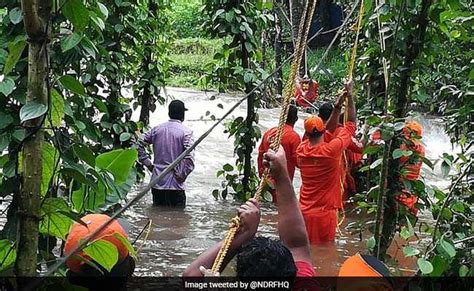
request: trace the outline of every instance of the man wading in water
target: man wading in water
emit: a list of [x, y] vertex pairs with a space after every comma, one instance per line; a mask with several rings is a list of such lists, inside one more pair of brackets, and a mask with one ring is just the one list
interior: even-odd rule
[[[179, 100], [173, 100], [169, 105], [169, 114], [170, 120], [155, 127], [143, 135], [143, 142], [149, 144], [153, 145], [154, 160], [152, 162], [143, 145], [139, 142], [139, 161], [149, 169], [152, 173], [152, 179], [158, 175], [169, 165], [183, 152], [192, 145], [194, 141], [192, 130], [182, 124], [183, 123], [186, 109], [183, 102]], [[192, 151], [173, 170], [153, 187], [152, 192], [154, 206], [172, 206], [184, 208], [186, 204], [185, 187], [184, 183], [187, 177], [194, 169], [194, 151]]]

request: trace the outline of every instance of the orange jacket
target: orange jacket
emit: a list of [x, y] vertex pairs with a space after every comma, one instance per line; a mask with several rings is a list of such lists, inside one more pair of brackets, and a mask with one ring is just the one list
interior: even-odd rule
[[[87, 226], [87, 227], [79, 223], [75, 222], [72, 226], [69, 232], [64, 248], [64, 253], [67, 255], [80, 244], [80, 241], [88, 237], [105, 223], [109, 220], [109, 216], [102, 214], [90, 214], [80, 218]], [[119, 262], [128, 256], [128, 249], [121, 241], [113, 235], [117, 233], [121, 235], [125, 238], [128, 238], [127, 234], [119, 223], [115, 220], [98, 234], [92, 241], [102, 239], [110, 242], [117, 247], [119, 254]], [[86, 263], [85, 262], [73, 256], [66, 261], [66, 264], [70, 270], [76, 273], [80, 273], [82, 265]], [[82, 251], [76, 255], [90, 260], [91, 258]]]
[[[296, 151], [301, 141], [300, 136], [294, 130], [292, 126], [285, 124], [283, 131], [282, 137], [281, 144], [285, 151], [287, 162], [287, 167], [289, 175], [291, 180], [293, 180], [296, 164]], [[271, 143], [277, 132], [277, 127], [267, 130], [263, 135], [261, 143], [259, 147], [258, 160], [257, 158], [259, 176], [261, 177], [264, 171], [263, 160], [263, 154], [269, 150]]]
[[339, 208], [338, 199], [340, 200], [341, 192], [341, 176], [342, 172], [341, 165], [342, 154], [351, 142], [351, 137], [355, 132], [356, 126], [354, 122], [347, 122], [344, 127], [340, 130], [337, 136], [329, 142], [323, 142], [313, 147], [308, 140], [301, 143], [297, 150], [297, 161], [301, 172], [302, 182], [300, 193], [300, 205], [303, 213], [309, 213], [320, 209], [329, 210]]
[[425, 147], [418, 141], [413, 141], [414, 145], [410, 146], [403, 144], [400, 147], [401, 150], [410, 150], [414, 152], [418, 157], [411, 156], [407, 157], [403, 156], [400, 159], [401, 168], [405, 173], [402, 177], [407, 180], [415, 180], [419, 179], [423, 161], [422, 159], [425, 155]]
[[301, 84], [299, 83], [296, 84], [295, 96], [296, 98], [296, 104], [301, 107], [306, 108], [310, 106], [310, 104], [308, 104], [308, 101], [312, 103], [316, 100], [318, 96], [318, 91], [319, 85], [314, 79], [310, 84], [309, 88], [305, 95], [302, 93], [304, 93], [301, 87]]

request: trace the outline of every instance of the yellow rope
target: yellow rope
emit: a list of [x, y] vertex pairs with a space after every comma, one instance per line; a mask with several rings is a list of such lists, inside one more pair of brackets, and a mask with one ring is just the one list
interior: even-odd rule
[[[362, 26], [362, 23], [364, 11], [364, 1], [361, 1], [358, 19], [357, 24], [356, 34], [356, 38], [351, 52], [351, 56], [348, 68], [348, 82], [352, 81], [353, 73], [355, 66], [359, 37], [360, 30]], [[343, 153], [343, 158], [342, 162], [344, 167], [343, 166], [344, 171], [341, 174], [341, 191], [340, 196], [341, 194], [342, 208], [342, 219], [337, 223], [337, 227], [340, 233], [339, 228], [345, 220], [345, 213], [343, 197], [344, 191], [344, 183], [346, 174], [345, 167], [347, 165], [347, 161], [346, 150]], [[348, 119], [348, 105], [347, 98], [344, 102], [345, 106], [344, 119], [344, 123], [346, 123]], [[339, 221], [339, 215], [338, 218]]]
[[[288, 79], [283, 92], [284, 99], [282, 104], [282, 108], [280, 113], [279, 122], [276, 135], [271, 145], [271, 149], [275, 151], [279, 148], [283, 134], [284, 126], [286, 122], [288, 112], [290, 105], [290, 101], [294, 92], [297, 73], [301, 64], [301, 60], [305, 50], [306, 44], [306, 40], [308, 36], [317, 0], [312, 1], [308, 0], [304, 10], [300, 21], [297, 42], [295, 48], [295, 56], [291, 68]], [[222, 245], [211, 269], [212, 273], [217, 273], [220, 269], [230, 246], [240, 225], [240, 221], [238, 215], [232, 219], [232, 220], [228, 231]], [[260, 200], [262, 193], [269, 175], [269, 170], [268, 168], [264, 171], [257, 190], [254, 197], [257, 201]]]

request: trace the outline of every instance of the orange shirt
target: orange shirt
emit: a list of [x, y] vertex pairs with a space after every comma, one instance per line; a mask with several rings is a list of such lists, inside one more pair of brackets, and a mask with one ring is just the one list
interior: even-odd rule
[[301, 107], [306, 108], [310, 106], [310, 104], [308, 104], [308, 101], [312, 103], [317, 99], [318, 95], [318, 90], [319, 84], [315, 81], [313, 80], [310, 84], [308, 91], [304, 94], [300, 83], [297, 83], [296, 86], [295, 94], [296, 100], [295, 100], [297, 105]]
[[302, 182], [300, 193], [300, 203], [302, 212], [310, 212], [315, 209], [320, 208], [327, 210], [338, 208], [337, 201], [341, 194], [341, 176], [342, 172], [341, 165], [341, 160], [343, 152], [350, 144], [352, 135], [355, 133], [356, 126], [354, 122], [347, 122], [344, 127], [340, 130], [337, 136], [329, 142], [323, 142], [313, 147], [308, 140], [301, 143], [297, 150], [297, 161], [301, 172]]
[[413, 146], [409, 146], [403, 143], [400, 147], [401, 150], [410, 150], [419, 156], [416, 157], [412, 156], [406, 157], [404, 156], [400, 157], [401, 168], [407, 172], [402, 176], [407, 180], [415, 180], [419, 179], [423, 161], [421, 157], [425, 157], [425, 149], [423, 145], [418, 141], [413, 141], [414, 145]]
[[[291, 125], [285, 124], [283, 131], [282, 137], [281, 144], [285, 151], [287, 162], [287, 167], [289, 175], [291, 180], [293, 180], [296, 164], [296, 150], [299, 145], [301, 141], [300, 136], [296, 132]], [[277, 127], [268, 130], [264, 133], [259, 149], [258, 160], [257, 158], [259, 176], [261, 177], [264, 171], [263, 160], [263, 154], [268, 151], [273, 140], [277, 132]]]

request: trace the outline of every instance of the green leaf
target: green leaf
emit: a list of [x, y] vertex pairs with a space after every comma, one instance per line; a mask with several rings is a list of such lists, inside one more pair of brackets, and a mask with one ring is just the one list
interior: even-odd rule
[[411, 151], [407, 150], [395, 149], [392, 154], [393, 159], [397, 159], [403, 156], [403, 157], [407, 157], [412, 155], [414, 153]]
[[138, 155], [137, 150], [133, 149], [128, 149], [124, 150], [120, 148], [119, 150], [115, 150], [99, 155], [96, 159], [96, 167], [103, 170], [106, 170], [113, 174], [116, 184], [122, 184], [127, 180], [128, 174], [133, 165], [137, 159]]
[[433, 266], [433, 272], [430, 273], [430, 277], [438, 277], [442, 275], [446, 269], [449, 264], [441, 257], [441, 256], [437, 255], [431, 260], [431, 262]]
[[469, 272], [469, 268], [465, 265], [461, 265], [461, 267], [459, 269], [459, 276], [462, 277], [466, 277]]
[[98, 2], [97, 4], [98, 4], [99, 9], [101, 13], [104, 17], [104, 19], [107, 19], [109, 14], [109, 12], [107, 8], [104, 4]]
[[8, 134], [1, 134], [0, 137], [0, 153], [4, 151], [8, 146], [11, 140], [10, 135]]
[[456, 251], [453, 245], [445, 240], [443, 238], [440, 243], [441, 248], [452, 258], [455, 257], [456, 253]]
[[219, 190], [218, 189], [214, 189], [212, 192], [213, 197], [217, 200], [218, 200], [219, 192]]
[[432, 271], [433, 273], [433, 267], [431, 263], [425, 259], [424, 258], [420, 258], [417, 260], [417, 264], [419, 268], [423, 274], [430, 274]]
[[17, 24], [21, 22], [23, 18], [22, 12], [20, 8], [18, 7], [16, 7], [9, 11], [9, 17], [12, 23], [16, 25]]
[[14, 120], [12, 116], [8, 114], [3, 113], [5, 112], [0, 112], [0, 129], [4, 129], [5, 128], [11, 124], [12, 124]]
[[23, 106], [20, 110], [20, 122], [24, 122], [28, 120], [34, 119], [43, 115], [47, 112], [48, 108], [46, 105], [38, 103], [33, 101], [34, 102], [29, 102]]
[[62, 8], [62, 12], [65, 17], [73, 24], [76, 29], [81, 31], [86, 28], [89, 21], [89, 12], [85, 6], [82, 0], [67, 0]]
[[382, 148], [383, 147], [377, 146], [368, 146], [364, 148], [363, 153], [366, 154], [370, 155], [378, 153]]
[[225, 164], [223, 167], [224, 170], [228, 172], [232, 171], [234, 170], [233, 166], [229, 164]]
[[366, 245], [369, 250], [373, 250], [375, 246], [376, 242], [375, 238], [374, 237], [373, 235], [372, 237], [371, 237], [366, 241]]
[[132, 257], [136, 259], [137, 255], [136, 251], [135, 250], [129, 241], [129, 240], [119, 233], [114, 233], [114, 235], [113, 236], [119, 240], [127, 249], [129, 253]]
[[61, 96], [55, 89], [51, 89], [51, 109], [50, 113], [52, 124], [52, 126], [56, 127], [60, 126], [64, 118], [65, 112], [65, 104], [63, 96]]
[[21, 41], [12, 42], [8, 44], [9, 52], [8, 56], [5, 62], [4, 69], [3, 71], [4, 75], [8, 75], [13, 69], [20, 58], [23, 51], [26, 45], [26, 40], [19, 40]]
[[95, 156], [93, 152], [87, 145], [81, 144], [75, 144], [73, 147], [73, 149], [76, 155], [82, 160], [92, 167], [95, 167]]
[[85, 95], [85, 89], [83, 85], [77, 80], [73, 77], [68, 75], [65, 75], [59, 78], [59, 82], [67, 89], [74, 93], [81, 95]]
[[7, 240], [0, 240], [0, 263], [1, 263], [0, 267], [0, 271], [6, 270], [7, 269], [15, 262], [16, 258], [16, 252], [14, 244]]
[[60, 212], [71, 212], [66, 202], [61, 198], [46, 198], [43, 203], [41, 207], [41, 218], [40, 225], [39, 229], [40, 233], [49, 235], [57, 237], [65, 240], [68, 233], [73, 222], [73, 220], [68, 217]]
[[51, 179], [53, 176], [56, 165], [59, 158], [59, 154], [55, 147], [49, 143], [45, 142], [42, 149], [42, 170], [41, 191], [41, 195], [44, 197], [47, 192]]
[[443, 161], [441, 165], [441, 170], [444, 177], [447, 177], [451, 169], [451, 166], [445, 161]]
[[374, 169], [378, 167], [378, 166], [382, 164], [383, 160], [381, 157], [380, 159], [378, 159], [375, 161], [370, 165], [370, 169]]
[[82, 35], [78, 34], [79, 33], [74, 32], [61, 40], [61, 48], [63, 52], [65, 52], [75, 47], [79, 44], [82, 39]]
[[410, 231], [409, 231], [407, 227], [404, 226], [401, 228], [400, 235], [404, 240], [406, 240], [410, 237], [411, 237]]
[[94, 262], [100, 265], [110, 272], [111, 270], [118, 261], [119, 254], [117, 249], [115, 245], [109, 241], [103, 240], [97, 240], [82, 250], [84, 253], [93, 259]]
[[119, 135], [121, 136], [119, 138], [121, 142], [124, 142], [130, 139], [131, 138], [131, 134], [127, 132], [125, 132]]
[[14, 90], [15, 86], [14, 80], [13, 79], [9, 77], [5, 77], [0, 84], [0, 92], [7, 96]]
[[418, 255], [420, 252], [419, 250], [411, 246], [406, 246], [403, 248], [403, 252], [405, 256], [405, 257], [409, 257]]
[[263, 199], [264, 197], [265, 201], [272, 202], [273, 200], [273, 198], [270, 192], [271, 191], [264, 191], [263, 195]]

